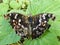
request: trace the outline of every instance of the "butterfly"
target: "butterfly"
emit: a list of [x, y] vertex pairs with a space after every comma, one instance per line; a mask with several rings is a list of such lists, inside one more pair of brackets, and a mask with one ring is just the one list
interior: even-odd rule
[[15, 30], [16, 34], [19, 34], [17, 35], [21, 36], [21, 42], [23, 42], [25, 38], [33, 37], [31, 38], [33, 39], [38, 38], [40, 36], [47, 30], [52, 26], [48, 23], [50, 18], [54, 21], [56, 17], [52, 14], [50, 13], [41, 13], [37, 15], [34, 16], [30, 15], [26, 16], [22, 14], [14, 12], [12, 13], [10, 13], [3, 16], [7, 19], [11, 19], [10, 20], [9, 22], [13, 29]]

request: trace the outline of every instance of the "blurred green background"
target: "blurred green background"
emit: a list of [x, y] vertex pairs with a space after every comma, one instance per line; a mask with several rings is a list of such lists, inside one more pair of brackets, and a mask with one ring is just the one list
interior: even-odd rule
[[[11, 25], [7, 22], [9, 21], [4, 19], [4, 15], [8, 13], [15, 12], [21, 13], [25, 15], [29, 15], [30, 14], [35, 15], [41, 13], [51, 13], [55, 15], [56, 16], [56, 20], [54, 22], [50, 20], [49, 22], [51, 25], [50, 30], [49, 28], [49, 33], [47, 30], [41, 37], [40, 39], [40, 37], [36, 39], [32, 40], [30, 38], [28, 41], [28, 39], [24, 41], [24, 45], [60, 45], [60, 0], [0, 0], [0, 45], [21, 45], [21, 44], [17, 42], [20, 40], [20, 35], [19, 37], [16, 33], [15, 35], [14, 29], [12, 29]], [[57, 39], [57, 37], [58, 37], [58, 38]]]

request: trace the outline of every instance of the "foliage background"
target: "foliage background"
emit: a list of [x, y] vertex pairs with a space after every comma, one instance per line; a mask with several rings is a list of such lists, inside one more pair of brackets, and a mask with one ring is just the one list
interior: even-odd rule
[[[24, 45], [60, 45], [60, 42], [58, 38], [56, 37], [59, 36], [60, 36], [60, 0], [3, 0], [2, 4], [1, 2], [0, 5], [0, 45], [5, 45], [15, 43], [20, 40], [20, 38], [17, 34], [16, 35], [14, 31], [8, 22], [10, 20], [5, 20], [4, 17], [5, 14], [12, 12], [18, 12], [23, 14], [26, 15], [30, 14], [35, 15], [41, 13], [52, 13], [56, 16], [56, 20], [54, 22], [50, 20], [49, 22], [51, 25], [50, 29], [48, 30], [50, 31], [46, 31], [41, 37], [40, 39], [40, 37], [36, 39], [32, 40], [31, 39], [27, 40], [29, 39], [25, 40]], [[25, 7], [25, 5], [27, 5], [27, 9], [24, 9]], [[22, 10], [21, 7], [23, 8]], [[16, 44], [19, 45], [21, 44]], [[24, 12], [24, 10], [25, 10], [25, 11]]]

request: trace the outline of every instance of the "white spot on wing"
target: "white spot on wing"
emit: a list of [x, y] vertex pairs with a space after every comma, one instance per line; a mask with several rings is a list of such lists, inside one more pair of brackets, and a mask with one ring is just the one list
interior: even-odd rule
[[21, 33], [17, 34], [21, 36]]
[[12, 21], [15, 22], [15, 20]]
[[49, 18], [51, 14], [48, 14], [48, 16]]
[[38, 27], [37, 25], [36, 30]]
[[9, 16], [13, 15], [11, 14], [10, 12]]
[[41, 18], [41, 14], [40, 17], [39, 21], [41, 24], [42, 19]]
[[34, 31], [36, 28], [33, 28]]
[[42, 17], [43, 17], [44, 20], [45, 18], [45, 14], [44, 13]]
[[29, 28], [24, 28], [26, 30]]
[[17, 13], [14, 18], [16, 19], [18, 15]]
[[23, 27], [25, 26], [21, 25], [22, 28], [25, 28]]
[[40, 26], [41, 26], [41, 24], [37, 25]]
[[41, 22], [41, 19], [39, 19], [39, 22]]
[[21, 20], [20, 18], [18, 22], [21, 22]]
[[47, 21], [44, 21], [45, 24]]
[[22, 24], [18, 23], [19, 26]]

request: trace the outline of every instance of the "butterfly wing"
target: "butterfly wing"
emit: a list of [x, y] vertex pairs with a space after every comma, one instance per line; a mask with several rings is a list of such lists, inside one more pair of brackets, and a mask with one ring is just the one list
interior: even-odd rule
[[43, 13], [39, 14], [35, 16], [33, 22], [34, 20], [34, 23], [32, 27], [33, 27], [32, 32], [32, 37], [33, 39], [38, 37], [43, 34], [46, 30], [47, 29], [49, 29], [51, 25], [49, 24], [48, 23], [48, 22], [50, 18], [54, 21], [55, 20], [55, 16], [53, 14], [49, 13]]
[[[27, 19], [28, 17], [23, 15], [19, 13], [10, 13], [6, 15], [3, 16], [7, 19], [7, 18], [11, 20], [9, 22], [12, 27], [19, 36], [21, 36], [21, 38], [25, 39], [23, 38], [27, 37], [28, 31], [28, 23]], [[22, 40], [21, 39], [21, 41], [22, 41]]]

